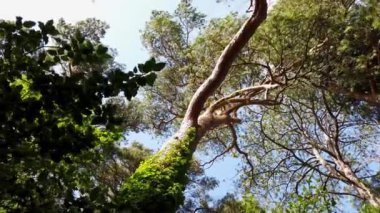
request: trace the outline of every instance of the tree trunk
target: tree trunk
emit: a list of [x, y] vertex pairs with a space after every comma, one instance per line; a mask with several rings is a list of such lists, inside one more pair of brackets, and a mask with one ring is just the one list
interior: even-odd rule
[[242, 49], [247, 43], [261, 23], [266, 19], [267, 13], [267, 4], [266, 0], [255, 0], [255, 9], [252, 15], [245, 23], [226, 47], [219, 58], [211, 74], [198, 89], [193, 96], [187, 110], [179, 131], [164, 145], [160, 151], [141, 164], [134, 174], [124, 183], [120, 198], [123, 205], [120, 210], [132, 212], [175, 212], [184, 200], [183, 192], [188, 182], [187, 173], [191, 163], [192, 157], [200, 140], [208, 129], [204, 127], [200, 128], [198, 122], [200, 115], [206, 101], [217, 89], [223, 82], [227, 75], [234, 60]]

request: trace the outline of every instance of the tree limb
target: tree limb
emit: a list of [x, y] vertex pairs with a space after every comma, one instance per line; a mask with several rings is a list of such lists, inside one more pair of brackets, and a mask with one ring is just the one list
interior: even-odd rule
[[226, 47], [223, 51], [218, 60], [211, 74], [202, 84], [197, 90], [193, 96], [188, 107], [183, 121], [181, 127], [185, 129], [192, 126], [197, 126], [197, 121], [200, 114], [204, 105], [207, 100], [217, 89], [223, 82], [228, 74], [233, 61], [238, 55], [241, 50], [247, 43], [252, 36], [260, 25], [267, 17], [267, 4], [266, 0], [255, 0], [255, 8], [253, 13], [250, 18], [246, 21], [238, 32]]

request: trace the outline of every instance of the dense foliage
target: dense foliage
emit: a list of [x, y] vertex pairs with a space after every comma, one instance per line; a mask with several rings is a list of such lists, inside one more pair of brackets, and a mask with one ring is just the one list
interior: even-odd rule
[[120, 121], [114, 115], [114, 106], [102, 103], [104, 98], [123, 94], [128, 100], [136, 95], [140, 86], [152, 85], [155, 79], [155, 72], [163, 69], [164, 63], [157, 63], [152, 59], [128, 72], [105, 65], [112, 59], [107, 47], [96, 40], [86, 39], [78, 28], [67, 34], [63, 34], [54, 26], [53, 21], [43, 22], [24, 21], [20, 16], [14, 21], [0, 21], [0, 28], [0, 160], [0, 207], [12, 211], [23, 211], [30, 210], [41, 211], [102, 206], [107, 200], [108, 189], [94, 181], [90, 166], [102, 164], [114, 155], [114, 143], [121, 139], [123, 130], [118, 127]]

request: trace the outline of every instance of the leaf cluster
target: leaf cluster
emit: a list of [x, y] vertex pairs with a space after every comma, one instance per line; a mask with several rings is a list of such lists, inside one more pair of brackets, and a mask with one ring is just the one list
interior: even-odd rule
[[[93, 182], [88, 167], [91, 161], [102, 158], [102, 153], [107, 146], [121, 139], [120, 120], [114, 116], [114, 106], [102, 104], [105, 98], [122, 94], [129, 100], [136, 95], [139, 87], [153, 84], [156, 71], [163, 69], [165, 63], [158, 63], [153, 58], [140, 65], [132, 71], [126, 72], [121, 69], [105, 69], [103, 65], [113, 59], [106, 46], [94, 40], [87, 39], [80, 31], [76, 30], [70, 35], [62, 35], [51, 20], [45, 23], [41, 22], [26, 21], [17, 16], [16, 21], [0, 21], [0, 165], [0, 195], [0, 206], [10, 211], [23, 211], [27, 209], [45, 210], [85, 204], [95, 206], [106, 201], [107, 190]], [[84, 196], [76, 196], [75, 192]]]

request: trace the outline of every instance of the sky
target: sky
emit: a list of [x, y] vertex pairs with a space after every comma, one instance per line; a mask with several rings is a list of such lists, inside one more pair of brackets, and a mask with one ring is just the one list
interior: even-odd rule
[[[140, 32], [144, 27], [146, 22], [149, 20], [152, 10], [160, 10], [173, 11], [180, 0], [32, 0], [0, 0], [2, 7], [1, 9], [0, 18], [14, 20], [16, 16], [21, 16], [25, 19], [43, 21], [51, 19], [57, 20], [62, 17], [68, 22], [72, 23], [90, 17], [95, 17], [108, 23], [110, 27], [103, 42], [118, 50], [119, 54], [117, 58], [118, 62], [126, 64], [128, 69], [132, 69], [136, 63], [143, 62], [150, 57], [142, 46], [140, 40]], [[232, 5], [228, 4], [218, 4], [213, 0], [194, 0], [194, 5], [196, 6], [209, 17], [219, 17], [231, 11], [244, 11], [249, 4], [249, 0], [237, 1]]]
[[[138, 63], [145, 62], [149, 57], [149, 55], [140, 42], [140, 32], [144, 27], [146, 22], [149, 20], [152, 10], [165, 10], [170, 12], [174, 10], [179, 2], [179, 0], [32, 0], [0, 0], [1, 10], [0, 19], [11, 20], [15, 20], [15, 16], [20, 16], [27, 20], [39, 21], [56, 20], [63, 17], [67, 23], [72, 23], [92, 17], [95, 17], [108, 23], [110, 27], [103, 42], [113, 48], [116, 48], [119, 54], [116, 59], [119, 62], [127, 65], [127, 69], [131, 69]], [[210, 176], [217, 177], [220, 182], [220, 187], [212, 192], [212, 196], [217, 199], [221, 198], [228, 192], [233, 192], [235, 188], [232, 179], [236, 179], [237, 173], [236, 171], [238, 160], [227, 157], [226, 159], [217, 161], [213, 166], [206, 170], [206, 174]], [[235, 1], [217, 4], [215, 0], [193, 0], [194, 5], [209, 18], [221, 17], [232, 11], [244, 11], [248, 8], [249, 0]], [[128, 140], [137, 140], [141, 142], [146, 142], [145, 145], [156, 150], [162, 143], [164, 139], [162, 138], [157, 139], [145, 134], [132, 134], [128, 135]]]

